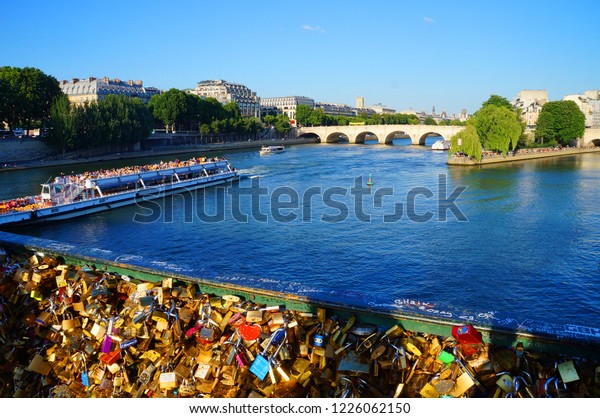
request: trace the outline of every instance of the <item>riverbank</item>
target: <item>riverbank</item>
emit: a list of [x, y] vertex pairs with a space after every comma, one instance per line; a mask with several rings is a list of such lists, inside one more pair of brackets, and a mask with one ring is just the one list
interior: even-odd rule
[[285, 145], [296, 145], [314, 143], [314, 139], [299, 138], [295, 139], [275, 140], [264, 140], [240, 142], [232, 142], [211, 144], [195, 145], [182, 145], [164, 146], [156, 147], [146, 150], [109, 154], [95, 157], [83, 158], [74, 157], [70, 158], [61, 158], [61, 156], [47, 157], [35, 160], [17, 162], [5, 167], [0, 167], [0, 171], [9, 171], [35, 168], [82, 164], [93, 162], [112, 161], [117, 160], [146, 157], [173, 155], [198, 152], [199, 153], [216, 152], [229, 150], [246, 149], [258, 149], [264, 145], [282, 144]]
[[593, 148], [579, 148], [553, 149], [539, 148], [535, 149], [519, 150], [513, 154], [509, 154], [505, 156], [500, 154], [491, 156], [484, 156], [480, 162], [478, 162], [466, 156], [459, 156], [453, 155], [448, 158], [447, 164], [455, 166], [473, 166], [495, 164], [545, 158], [561, 157], [566, 156], [590, 153], [595, 153], [600, 152], [600, 147], [595, 147]]

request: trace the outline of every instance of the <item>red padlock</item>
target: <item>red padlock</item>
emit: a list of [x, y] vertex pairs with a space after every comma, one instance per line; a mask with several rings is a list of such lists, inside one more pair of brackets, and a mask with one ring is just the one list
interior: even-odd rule
[[466, 358], [476, 353], [479, 349], [481, 344], [483, 343], [482, 334], [469, 324], [470, 325], [454, 326], [452, 329], [451, 333], [458, 343], [462, 353]]
[[101, 362], [107, 365], [111, 365], [121, 358], [121, 354], [120, 350], [116, 350], [109, 353], [103, 353], [100, 357]]

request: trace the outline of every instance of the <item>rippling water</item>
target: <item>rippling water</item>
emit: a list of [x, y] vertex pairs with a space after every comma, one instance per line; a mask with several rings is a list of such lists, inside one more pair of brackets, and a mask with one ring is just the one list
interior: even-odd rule
[[[600, 216], [598, 212], [600, 175], [600, 155], [592, 154], [477, 168], [447, 167], [446, 154], [415, 146], [379, 146], [338, 144], [293, 146], [283, 154], [260, 157], [257, 151], [229, 152], [225, 155], [245, 176], [239, 187], [249, 188], [253, 181], [269, 191], [253, 209], [267, 215], [266, 222], [252, 217], [245, 223], [234, 219], [231, 197], [224, 189], [214, 188], [142, 208], [133, 206], [69, 221], [22, 229], [21, 233], [165, 261], [170, 269], [207, 278], [303, 294], [326, 300], [339, 300], [367, 306], [394, 306], [411, 301], [439, 313], [463, 311], [519, 324], [529, 320], [600, 327], [600, 297], [597, 289], [600, 281]], [[40, 182], [61, 171], [54, 168], [0, 174], [0, 198], [37, 193]], [[350, 191], [359, 176], [363, 186], [370, 173], [375, 183], [371, 191], [380, 194], [382, 204], [376, 207], [372, 194], [363, 199], [364, 212], [371, 215], [370, 223], [355, 216], [357, 205]], [[443, 194], [449, 195], [457, 187], [467, 187], [454, 203], [467, 220], [461, 221], [438, 204], [440, 175], [448, 184]], [[298, 197], [297, 206], [280, 210], [281, 215], [296, 215], [296, 219], [285, 222], [272, 216], [269, 200], [275, 190], [282, 192], [280, 203]], [[407, 214], [407, 194], [416, 191], [415, 216], [433, 214], [429, 222], [418, 222]], [[134, 222], [134, 216], [156, 214], [160, 208], [161, 219], [152, 223]], [[403, 204], [403, 216], [395, 222], [384, 222], [384, 215], [393, 214], [397, 204]], [[215, 222], [201, 221], [199, 214], [214, 215], [221, 209], [226, 220]], [[242, 196], [239, 212], [251, 215], [251, 196]], [[349, 216], [339, 222], [323, 222], [321, 216], [340, 217], [347, 207]], [[327, 190], [336, 192], [327, 205], [320, 197]], [[306, 199], [307, 190], [321, 194]], [[440, 221], [439, 212], [447, 215], [447, 221]], [[425, 189], [431, 190], [433, 196], [428, 198]]]

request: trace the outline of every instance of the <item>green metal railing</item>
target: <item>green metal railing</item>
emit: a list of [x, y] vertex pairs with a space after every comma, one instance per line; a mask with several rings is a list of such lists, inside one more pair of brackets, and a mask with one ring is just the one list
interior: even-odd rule
[[[326, 308], [329, 315], [336, 315], [343, 320], [353, 315], [360, 321], [375, 324], [385, 329], [399, 324], [404, 330], [450, 337], [452, 326], [465, 324], [456, 320], [439, 318], [425, 314], [411, 313], [382, 309], [374, 309], [346, 304], [320, 300], [300, 295], [256, 288], [247, 287], [237, 284], [218, 282], [158, 269], [145, 265], [130, 264], [117, 261], [119, 257], [112, 251], [84, 248], [48, 240], [4, 232], [0, 232], [0, 246], [13, 251], [30, 253], [36, 252], [63, 257], [67, 264], [82, 266], [86, 265], [127, 276], [134, 280], [154, 282], [159, 282], [168, 277], [187, 282], [193, 282], [198, 284], [202, 292], [219, 296], [233, 294], [250, 301], [267, 305], [285, 305], [287, 309], [315, 313], [318, 307]], [[485, 341], [501, 346], [514, 348], [518, 341], [523, 343], [526, 350], [553, 353], [593, 360], [600, 360], [600, 336], [597, 341], [570, 336], [550, 335], [540, 333], [530, 333], [508, 328], [502, 328], [492, 325], [479, 324], [475, 327], [482, 333]]]

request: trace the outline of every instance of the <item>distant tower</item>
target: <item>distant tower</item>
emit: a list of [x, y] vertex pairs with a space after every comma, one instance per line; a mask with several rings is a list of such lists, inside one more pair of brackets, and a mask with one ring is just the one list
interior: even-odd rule
[[364, 97], [360, 96], [357, 96], [356, 99], [356, 107], [359, 108], [364, 108]]
[[432, 116], [435, 116], [435, 106], [433, 106], [432, 109]]

